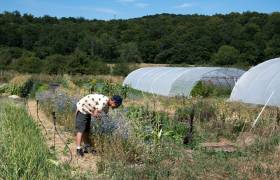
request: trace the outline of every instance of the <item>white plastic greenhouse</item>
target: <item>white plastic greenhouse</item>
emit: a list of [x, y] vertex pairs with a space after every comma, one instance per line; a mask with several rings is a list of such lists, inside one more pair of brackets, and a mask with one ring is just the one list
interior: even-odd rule
[[207, 67], [158, 67], [147, 67], [138, 69], [130, 73], [124, 80], [123, 85], [127, 85], [132, 88], [146, 92], [152, 93], [165, 96], [190, 96], [192, 90], [195, 85], [200, 81], [206, 81], [219, 86], [228, 86], [232, 88], [235, 84], [238, 79], [245, 71], [239, 69], [233, 68]]
[[238, 101], [246, 103], [259, 104], [263, 105], [267, 102], [268, 105], [275, 106], [280, 106], [280, 58], [276, 58], [267, 61], [256, 66], [252, 68], [248, 71], [239, 79], [234, 88], [232, 92], [230, 97], [230, 101]]

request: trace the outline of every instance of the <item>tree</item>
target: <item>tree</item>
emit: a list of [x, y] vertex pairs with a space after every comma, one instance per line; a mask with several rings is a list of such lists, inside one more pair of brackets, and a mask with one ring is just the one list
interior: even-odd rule
[[122, 61], [118, 63], [113, 67], [113, 75], [117, 75], [126, 76], [129, 74], [130, 70], [129, 64]]
[[215, 64], [220, 65], [232, 65], [239, 61], [239, 54], [238, 50], [231, 46], [225, 45], [224, 45], [219, 48], [218, 52], [213, 55], [212, 60]]
[[103, 33], [100, 37], [100, 46], [101, 52], [100, 56], [104, 58], [106, 61], [111, 62], [112, 62], [117, 59], [118, 55], [117, 46], [118, 48], [118, 43], [116, 39], [112, 36], [107, 33]]
[[86, 72], [84, 73], [89, 74], [94, 74], [98, 75], [103, 74], [110, 74], [110, 70], [109, 66], [100, 58], [98, 57], [93, 57], [89, 58], [89, 63], [87, 67], [88, 67]]
[[52, 35], [53, 37], [52, 41], [52, 45], [54, 52], [58, 54], [67, 55], [74, 52], [77, 46], [78, 37], [77, 39], [78, 34], [79, 33], [75, 32], [75, 29], [67, 28], [67, 26], [65, 27], [68, 29], [61, 28], [59, 27], [58, 26], [56, 31], [53, 31], [54, 34]]
[[44, 61], [44, 70], [46, 73], [53, 74], [63, 74], [67, 72], [67, 57], [61, 55], [55, 54], [57, 55], [52, 55], [47, 57]]
[[176, 52], [174, 48], [169, 48], [171, 49], [164, 50], [162, 51], [158, 54], [157, 55], [155, 58], [155, 63], [165, 63], [169, 62], [172, 58], [172, 57], [175, 53]]
[[160, 52], [159, 43], [155, 41], [144, 40], [146, 41], [139, 42], [139, 47], [138, 47], [141, 54], [141, 59], [143, 59], [143, 62], [150, 63], [154, 62], [156, 55]]
[[67, 64], [66, 65], [68, 73], [73, 74], [77, 74], [77, 73], [81, 74], [85, 74], [90, 71], [88, 69], [89, 60], [88, 56], [83, 52], [79, 50], [76, 50], [74, 53], [68, 56]]
[[[33, 17], [33, 15], [27, 14], [22, 15], [18, 12], [5, 12], [0, 14], [0, 49], [7, 49], [0, 56], [0, 68], [8, 69], [15, 68], [16, 61], [22, 56], [16, 57], [13, 56], [14, 47], [23, 52], [29, 52], [44, 62], [46, 67], [51, 66], [45, 70], [50, 73], [60, 73], [60, 70], [73, 73], [103, 73], [102, 69], [106, 69], [106, 63], [117, 63], [121, 62], [117, 67], [122, 67], [126, 68], [124, 64], [130, 62], [161, 63], [203, 65], [230, 65], [238, 63], [245, 65], [254, 65], [279, 55], [280, 13], [277, 12], [269, 14], [253, 12], [222, 14], [217, 14], [212, 16], [198, 15], [185, 15], [161, 14], [126, 20], [113, 20], [109, 21], [95, 20], [88, 20], [81, 18], [58, 18], [49, 16], [39, 17]], [[28, 56], [25, 56], [30, 64], [38, 62]], [[65, 60], [66, 66], [61, 65]], [[90, 64], [90, 68], [84, 64]], [[50, 64], [46, 63], [50, 60]], [[26, 60], [21, 59], [22, 62]]]
[[33, 54], [29, 53], [24, 55], [23, 56], [16, 60], [15, 64], [14, 62], [14, 67], [17, 71], [21, 72], [36, 73], [40, 73], [43, 67], [43, 64], [42, 60], [36, 57]]
[[103, 45], [100, 39], [94, 36], [88, 35], [84, 35], [78, 45], [79, 50], [80, 50], [87, 53], [85, 54], [92, 56], [90, 57], [101, 56], [102, 58], [103, 52], [102, 45]]
[[35, 43], [38, 39], [38, 32], [39, 32], [36, 26], [32, 25], [27, 25], [22, 28], [23, 33], [22, 36], [22, 44], [23, 48], [27, 49], [28, 50], [32, 50]]
[[142, 60], [140, 56], [140, 52], [138, 50], [137, 44], [133, 42], [129, 42], [129, 43], [122, 44], [119, 50], [120, 55], [120, 59], [125, 62], [135, 62], [139, 63], [143, 61]]
[[12, 68], [11, 66], [15, 64], [13, 64], [16, 60], [17, 59], [21, 57], [23, 53], [23, 50], [19, 48], [4, 48], [0, 49], [0, 69], [2, 69], [6, 70]]
[[273, 58], [280, 57], [280, 35], [274, 35], [272, 39], [267, 43], [267, 48], [265, 50], [265, 55], [270, 58]]

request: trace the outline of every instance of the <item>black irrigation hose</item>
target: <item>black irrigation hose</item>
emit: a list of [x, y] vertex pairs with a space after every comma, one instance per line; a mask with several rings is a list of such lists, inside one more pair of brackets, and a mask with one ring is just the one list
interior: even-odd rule
[[[37, 109], [37, 119], [40, 123], [42, 127], [43, 127], [46, 134], [47, 134], [47, 130], [45, 126], [43, 124], [39, 117], [38, 110], [38, 99], [37, 101], [37, 105], [36, 103]], [[25, 104], [27, 108], [27, 110], [30, 116], [31, 116], [31, 113], [30, 108], [28, 104], [28, 96], [26, 96], [24, 102], [25, 100]]]
[[45, 133], [48, 134], [46, 127], [44, 126], [42, 121], [41, 120], [39, 116], [39, 100], [36, 100], [36, 112], [37, 118], [41, 125], [44, 129]]
[[[55, 131], [63, 143], [64, 143], [68, 150], [70, 155], [67, 164], [70, 164], [73, 158], [72, 152], [70, 148], [61, 135], [58, 130], [56, 124], [55, 120], [54, 122], [54, 127]], [[39, 100], [36, 100], [36, 115], [39, 122], [44, 129], [45, 133], [48, 134], [46, 127], [44, 126], [42, 121], [41, 120], [39, 116]], [[31, 115], [30, 109], [28, 103], [28, 97], [25, 98], [25, 103], [29, 114]], [[53, 114], [54, 116], [53, 115], [54, 120], [56, 119], [55, 114]], [[54, 138], [54, 144], [55, 142], [55, 136]], [[55, 143], [54, 146], [55, 148]]]
[[68, 163], [69, 165], [71, 163], [73, 155], [71, 150], [67, 143], [67, 141], [66, 143], [64, 139], [66, 138], [63, 138], [59, 132], [60, 131], [61, 131], [59, 127], [56, 127], [56, 131], [58, 135], [65, 145], [69, 152], [70, 156]]
[[52, 112], [53, 121], [54, 127], [55, 132], [54, 133], [54, 149], [55, 147], [55, 134], [56, 132], [60, 139], [64, 144], [68, 150], [70, 155], [67, 164], [70, 164], [72, 160], [73, 154], [72, 156], [72, 152], [70, 148], [67, 143], [66, 143], [64, 139], [59, 132], [57, 127], [56, 124], [56, 119], [55, 112]]

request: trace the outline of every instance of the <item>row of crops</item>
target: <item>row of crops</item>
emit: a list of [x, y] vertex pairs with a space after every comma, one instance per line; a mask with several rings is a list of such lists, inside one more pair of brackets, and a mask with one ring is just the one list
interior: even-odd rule
[[64, 179], [67, 178], [71, 178], [69, 171], [66, 166], [58, 166], [54, 163], [56, 160], [55, 156], [49, 152], [48, 148], [44, 142], [44, 138], [41, 133], [35, 122], [29, 117], [23, 104], [19, 104], [5, 99], [0, 99], [1, 106], [0, 107], [0, 118], [1, 116], [0, 125], [0, 144], [1, 142], [0, 150], [1, 154], [0, 159], [1, 164], [0, 167], [0, 179], [46, 179], [44, 178], [53, 179], [60, 178]]

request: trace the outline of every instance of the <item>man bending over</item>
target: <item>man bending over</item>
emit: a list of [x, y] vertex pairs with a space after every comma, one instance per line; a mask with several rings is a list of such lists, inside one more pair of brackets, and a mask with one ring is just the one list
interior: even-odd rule
[[[78, 101], [77, 105], [76, 116], [76, 120], [75, 124], [76, 128], [76, 137], [77, 155], [83, 157], [85, 152], [86, 153], [87, 153], [90, 146], [89, 134], [90, 132], [91, 117], [99, 118], [102, 112], [106, 113], [107, 114], [110, 106], [113, 109], [118, 107], [122, 104], [122, 100], [121, 96], [115, 95], [110, 98], [107, 97], [101, 94], [89, 94]], [[82, 149], [81, 144], [82, 140], [84, 144], [84, 146]]]

